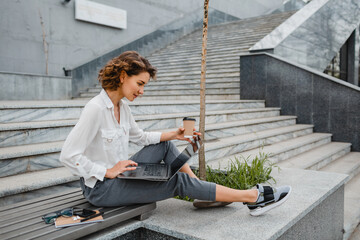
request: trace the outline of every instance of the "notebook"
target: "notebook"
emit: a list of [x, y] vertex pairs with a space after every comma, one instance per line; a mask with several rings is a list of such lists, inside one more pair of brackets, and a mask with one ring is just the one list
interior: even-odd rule
[[[104, 221], [103, 217], [101, 215], [90, 219], [86, 221], [82, 222], [80, 221], [85, 218], [81, 217], [79, 217], [74, 215], [71, 217], [66, 217], [62, 216], [58, 217], [55, 221], [55, 227], [58, 228], [72, 226], [83, 224], [93, 223], [98, 222]], [[97, 213], [101, 213], [97, 210], [96, 211]]]

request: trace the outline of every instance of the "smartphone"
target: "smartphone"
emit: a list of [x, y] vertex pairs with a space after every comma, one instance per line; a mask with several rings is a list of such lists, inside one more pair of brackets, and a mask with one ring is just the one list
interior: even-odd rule
[[92, 210], [86, 209], [77, 209], [75, 210], [74, 211], [74, 215], [77, 215], [81, 217], [88, 217], [92, 215], [96, 214], [96, 212]]

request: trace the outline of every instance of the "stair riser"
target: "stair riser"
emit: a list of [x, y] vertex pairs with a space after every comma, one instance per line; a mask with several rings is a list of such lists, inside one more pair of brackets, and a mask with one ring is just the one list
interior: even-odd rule
[[8, 206], [8, 205], [24, 201], [29, 200], [40, 197], [41, 196], [45, 196], [72, 189], [79, 188], [80, 186], [79, 182], [78, 177], [74, 176], [74, 181], [64, 183], [60, 183], [57, 185], [39, 189], [37, 190], [28, 190], [28, 192], [20, 193], [16, 194], [12, 193], [10, 193], [11, 195], [4, 197], [0, 197], [0, 207]]
[[[188, 89], [200, 89], [200, 83], [181, 84], [168, 84], [173, 82], [166, 81], [160, 82], [160, 81], [155, 84], [154, 83], [156, 82], [150, 82], [149, 85], [144, 88], [145, 94], [147, 91], [158, 90], [170, 90], [183, 89], [181, 90]], [[206, 90], [215, 89], [238, 88], [240, 87], [240, 81], [238, 80], [237, 82], [217, 83], [210, 83], [206, 82]], [[100, 92], [102, 88], [98, 87], [100, 88], [91, 88], [86, 92], [91, 93], [98, 93]]]
[[275, 163], [288, 159], [311, 149], [328, 143], [331, 142], [331, 138], [330, 137], [326, 137], [328, 138], [321, 139], [311, 143], [309, 143], [298, 148], [289, 150], [276, 155], [271, 156], [270, 160], [274, 163]]
[[[165, 90], [173, 90], [171, 91], [178, 90], [183, 90], [189, 91], [194, 90], [199, 91], [200, 89], [200, 83], [186, 84], [183, 85], [167, 84], [167, 82], [162, 83], [164, 84], [152, 85], [146, 86], [144, 90], [146, 94], [147, 91], [153, 91], [160, 90], [164, 91]], [[211, 91], [209, 92], [216, 90], [223, 90], [227, 91], [229, 89], [235, 88], [239, 89], [240, 85], [240, 81], [225, 83], [207, 83], [206, 81], [206, 92]]]
[[320, 159], [322, 160], [313, 165], [306, 168], [306, 169], [313, 170], [318, 170], [322, 168], [335, 160], [345, 155], [350, 152], [350, 146], [338, 152], [337, 153], [327, 157], [328, 158]]
[[[207, 129], [205, 133], [206, 139], [208, 141], [210, 141], [225, 137], [229, 137], [248, 133], [260, 131], [273, 128], [294, 125], [296, 121], [295, 119], [292, 119], [288, 120], [283, 120], [272, 122], [268, 122], [248, 125], [240, 126], [233, 126], [228, 128], [214, 129]], [[311, 128], [306, 130], [301, 130], [299, 135], [308, 134], [312, 132]], [[182, 119], [177, 119], [175, 128], [182, 125]], [[182, 141], [175, 141], [174, 143], [178, 146], [183, 145], [186, 143]], [[289, 135], [293, 136], [299, 133], [292, 133]], [[196, 129], [198, 129], [198, 126], [196, 125]], [[278, 135], [277, 138], [279, 138]], [[130, 145], [132, 144], [131, 142]]]
[[0, 131], [0, 139], [3, 139], [0, 143], [0, 147], [18, 146], [28, 144], [43, 143], [57, 141], [65, 140], [67, 136], [71, 130], [74, 126], [66, 126], [60, 127], [31, 129], [27, 129], [16, 131]]
[[[200, 63], [200, 68], [201, 66], [201, 56], [200, 58], [188, 59], [184, 60], [162, 61], [154, 62], [150, 61], [150, 63], [161, 71], [162, 71], [161, 68], [165, 66], [166, 67], [170, 67], [179, 68], [177, 69], [185, 68], [196, 65]], [[239, 62], [239, 57], [240, 53], [234, 56], [227, 56], [223, 58], [213, 59], [208, 59], [207, 57], [206, 62], [207, 66], [215, 65], [219, 64], [219, 62], [226, 64], [228, 62]]]
[[208, 140], [213, 140], [221, 138], [234, 136], [253, 132], [256, 132], [268, 129], [279, 127], [294, 125], [296, 121], [297, 120], [287, 120], [283, 121], [279, 121], [275, 122], [265, 123], [250, 125], [221, 129], [207, 130], [205, 133], [205, 139]]
[[[72, 107], [70, 108], [38, 108], [30, 109], [32, 108], [18, 109], [4, 109], [0, 110], [0, 123], [20, 122], [37, 121], [55, 120], [74, 119], [78, 119], [81, 113], [83, 107]], [[156, 105], [131, 105], [132, 112], [134, 115], [147, 114], [174, 113], [179, 112], [193, 112], [201, 110], [199, 104], [195, 104], [191, 103], [186, 105], [182, 104]], [[206, 104], [206, 109], [209, 111], [221, 109], [224, 110], [246, 108], [264, 108], [264, 102], [244, 102], [242, 103], [210, 103]]]
[[[218, 54], [227, 51], [232, 51], [232, 46], [236, 52], [253, 45], [265, 35], [254, 35], [246, 38], [242, 37], [235, 37], [231, 39], [221, 38], [223, 39], [216, 39], [208, 38], [208, 42], [207, 49], [209, 53], [214, 54]], [[201, 55], [201, 44], [202, 39], [195, 39], [189, 42], [185, 42], [166, 48], [167, 50], [150, 57], [152, 58], [169, 57], [173, 57], [177, 54], [184, 56], [187, 54], [193, 54], [194, 52]], [[224, 39], [226, 41], [224, 44]]]
[[[258, 34], [250, 37], [245, 38], [241, 35], [233, 36], [227, 36], [223, 35], [222, 38], [216, 38], [216, 39], [212, 37], [208, 38], [208, 45], [207, 43], [208, 50], [221, 52], [222, 49], [227, 50], [231, 50], [231, 47], [236, 48], [241, 48], [248, 45], [248, 41], [242, 41], [245, 40], [250, 40], [250, 42], [254, 42], [257, 40], [251, 38], [260, 36]], [[176, 53], [183, 54], [191, 52], [195, 50], [201, 50], [201, 44], [197, 44], [203, 40], [201, 39], [195, 39], [191, 40], [187, 41], [179, 42], [166, 48], [166, 51], [161, 51], [153, 55], [153, 57], [170, 55], [168, 53]]]
[[[191, 95], [200, 94], [200, 89], [189, 89], [183, 90], [185, 89], [181, 89], [177, 90], [160, 90], [162, 91], [156, 90], [149, 90], [145, 92], [144, 91], [144, 96], [151, 96], [155, 95], [156, 96], [161, 95], [159, 96], [174, 95]], [[216, 89], [206, 89], [206, 94], [239, 94], [240, 90], [240, 88], [226, 88], [218, 89], [214, 88]]]
[[[239, 113], [218, 114], [206, 115], [205, 120], [206, 124], [219, 123], [230, 121], [242, 120], [258, 118], [262, 117], [266, 117], [279, 116], [279, 111], [274, 110], [272, 111], [255, 112]], [[138, 120], [136, 120], [140, 128], [145, 129], [143, 130], [159, 129], [176, 128], [183, 125], [183, 120], [182, 122], [183, 117], [191, 117], [196, 119], [197, 123], [199, 123], [199, 115], [194, 116], [194, 115], [185, 114], [184, 116], [175, 118], [165, 119]]]
[[[0, 161], [0, 177], [8, 176], [25, 172], [41, 170], [63, 166], [59, 161], [59, 157], [61, 148], [57, 149], [54, 149], [53, 152], [45, 154], [22, 157], [17, 158], [5, 159]], [[221, 157], [221, 154], [227, 154], [225, 156], [229, 154], [234, 154], [236, 150], [243, 151], [259, 147], [259, 146], [266, 145], [270, 142], [282, 141], [295, 136], [301, 136], [309, 133], [312, 129], [306, 129], [271, 137], [267, 137], [259, 140], [250, 141], [239, 145], [235, 144], [231, 146], [221, 149], [211, 150], [206, 159], [210, 161]], [[218, 138], [216, 134], [220, 134], [228, 136], [231, 136], [243, 133], [252, 132], [258, 130], [284, 125], [293, 124], [295, 121], [279, 121], [281, 122], [267, 123], [247, 126], [220, 130], [210, 130], [208, 134], [205, 134], [210, 137], [206, 140], [216, 139]], [[130, 143], [129, 148], [129, 155], [131, 156], [143, 147]], [[184, 142], [176, 141], [177, 145], [184, 145]]]
[[[278, 142], [289, 139], [293, 138], [295, 136], [302, 136], [311, 133], [313, 129], [304, 129], [306, 130], [301, 130], [293, 132], [282, 134], [275, 136], [266, 137], [259, 139], [255, 140], [251, 140], [240, 144], [236, 143], [230, 146], [226, 146], [218, 149], [210, 150], [206, 150], [205, 156], [206, 162], [208, 162], [216, 159], [223, 158], [229, 155], [241, 154], [241, 152], [253, 149], [256, 149], [268, 144]], [[198, 157], [196, 156], [191, 159], [189, 163], [192, 164], [198, 164]]]
[[[175, 76], [190, 75], [200, 75], [201, 73], [201, 68], [199, 67], [198, 69], [192, 70], [186, 68], [184, 69], [180, 69], [169, 71], [162, 71], [157, 74], [157, 77], [160, 78], [168, 77], [170, 78]], [[226, 66], [226, 68], [214, 69], [208, 68], [206, 69], [206, 73], [209, 77], [211, 74], [218, 73], [224, 73], [237, 71], [241, 70], [240, 69], [239, 63], [237, 66], [234, 66], [230, 68]]]
[[[220, 43], [216, 43], [212, 41], [210, 45], [207, 46], [207, 55], [214, 56], [219, 54], [239, 52], [249, 48], [257, 42], [256, 40], [252, 39], [245, 43], [241, 43], [236, 38], [236, 40], [228, 44], [228, 45]], [[160, 55], [152, 56], [151, 59], [171, 58], [180, 57], [186, 58], [186, 56], [197, 54], [197, 55], [201, 55], [201, 41], [200, 39], [200, 44], [194, 44], [180, 45], [176, 47], [178, 48], [170, 48], [166, 50], [169, 52], [164, 52]]]
[[[164, 72], [177, 71], [181, 70], [182, 69], [188, 69], [189, 71], [193, 71], [197, 70], [201, 68], [201, 61], [199, 62], [189, 63], [183, 62], [179, 62], [176, 64], [169, 64], [165, 62], [161, 62], [156, 64], [157, 70], [158, 68], [158, 73]], [[214, 69], [233, 68], [231, 67], [238, 68], [239, 66], [239, 59], [234, 57], [221, 61], [221, 63], [214, 61], [207, 61], [206, 63], [207, 69]]]
[[47, 169], [64, 166], [59, 162], [59, 158], [61, 149], [58, 149], [58, 152], [39, 155], [30, 156], [3, 160], [0, 161], [0, 177], [2, 177], [34, 171]]
[[[201, 56], [200, 54], [197, 56], [189, 56], [184, 59], [184, 57], [178, 58], [161, 58], [157, 60], [155, 59], [151, 59], [149, 60], [152, 65], [157, 67], [157, 64], [165, 64], [169, 65], [174, 64], [184, 64], [201, 62]], [[236, 53], [223, 54], [223, 55], [218, 54], [210, 57], [205, 58], [210, 62], [220, 62], [229, 60], [233, 60], [239, 57], [241, 53], [240, 51]]]
[[72, 107], [66, 108], [38, 108], [8, 109], [0, 109], [0, 123], [9, 123], [20, 122], [37, 121], [56, 120], [73, 119], [77, 119], [80, 115], [83, 107]]
[[[140, 99], [145, 100], [199, 100], [200, 98], [199, 94], [195, 94], [193, 95], [182, 95], [162, 96], [144, 96]], [[215, 94], [209, 94], [207, 95], [206, 96], [206, 100], [240, 100], [240, 98], [238, 94], [229, 94], [225, 95]]]
[[[165, 64], [160, 66], [159, 64], [155, 66], [158, 68], [158, 74], [162, 73], [175, 72], [182, 72], [186, 73], [188, 71], [197, 71], [202, 68], [201, 67], [201, 63], [197, 64], [193, 64], [187, 65], [185, 64], [177, 66], [169, 66]], [[216, 71], [220, 70], [229, 69], [239, 68], [239, 61], [234, 60], [232, 61], [226, 61], [216, 64], [207, 64], [207, 72], [210, 71]]]
[[[196, 95], [192, 95], [186, 96], [182, 95], [164, 96], [149, 96], [143, 97], [140, 99], [148, 101], [157, 100], [199, 100], [199, 96], [198, 94]], [[228, 95], [222, 95], [217, 94], [213, 95], [210, 95], [206, 96], [206, 99], [209, 100], [240, 100], [240, 98], [238, 94]], [[90, 99], [93, 97], [89, 96], [83, 96], [78, 98], [76, 99]]]
[[[43, 143], [54, 141], [58, 141], [65, 140], [67, 136], [70, 132], [74, 125], [69, 126], [58, 127], [46, 127], [34, 129], [28, 129], [5, 131], [0, 131], [0, 147], [5, 147], [28, 144]], [[268, 111], [251, 113], [236, 113], [224, 115], [225, 114], [211, 115], [207, 115], [205, 120], [207, 124], [227, 121], [227, 119], [238, 120], [250, 119], [254, 118], [263, 117], [277, 116], [279, 115], [278, 111], [274, 110], [275, 111]], [[144, 120], [136, 120], [140, 128], [147, 130], [174, 128], [182, 125], [182, 118], [186, 116], [196, 118], [199, 123], [199, 117], [186, 114], [184, 116], [176, 118], [172, 118]], [[136, 115], [134, 119], [137, 119]]]
[[[168, 49], [167, 48], [168, 52], [158, 55], [149, 57], [149, 62], [157, 61], [161, 62], [163, 58], [164, 59], [172, 60], [179, 59], [186, 59], [190, 57], [199, 56], [201, 57], [201, 43], [200, 45], [184, 46], [179, 46], [179, 49]], [[244, 52], [248, 50], [252, 46], [257, 42], [252, 40], [252, 41], [245, 44], [238, 43], [230, 44], [227, 46], [223, 46], [215, 47], [211, 46], [207, 48], [207, 57], [223, 56], [226, 54], [239, 54]]]
[[[199, 72], [195, 74], [178, 75], [172, 76], [158, 76], [157, 78], [159, 81], [164, 80], [170, 79], [173, 80], [186, 80], [190, 78], [193, 79], [200, 79], [201, 76]], [[230, 72], [218, 73], [208, 73], [207, 72], [206, 77], [216, 78], [215, 77], [223, 78], [232, 77], [240, 77], [240, 71], [236, 69], [234, 69], [234, 70]]]
[[[144, 93], [143, 97], [150, 96], [159, 96], [178, 95], [186, 95], [184, 96], [191, 95], [199, 95], [200, 93], [200, 89], [180, 89], [178, 90], [145, 90]], [[240, 88], [221, 88], [223, 89], [217, 88], [219, 89], [213, 88], [215, 89], [206, 89], [206, 94], [239, 94], [240, 90]], [[91, 97], [95, 96], [100, 93], [99, 92], [97, 93], [82, 93], [81, 96], [84, 97]]]
[[[185, 105], [183, 104], [179, 105], [175, 104], [170, 104], [168, 105], [162, 105], [158, 106], [148, 105], [141, 105], [131, 106], [132, 113], [135, 115], [146, 114], [156, 114], [171, 113], [192, 112], [196, 112], [201, 110], [199, 104], [189, 104]], [[222, 110], [240, 109], [253, 108], [264, 108], [264, 102], [245, 102], [240, 103], [206, 103], [206, 111], [213, 111], [221, 109]]]
[[[158, 64], [164, 64], [163, 66], [169, 66], [165, 63], [168, 61], [172, 62], [179, 61], [180, 64], [184, 64], [190, 60], [191, 61], [199, 59], [201, 60], [201, 49], [188, 53], [182, 54], [182, 56], [178, 55], [179, 54], [171, 55], [165, 55], [160, 57], [154, 58], [149, 59], [150, 63], [158, 68]], [[227, 56], [231, 56], [233, 57], [239, 55], [244, 52], [244, 50], [252, 46], [248, 45], [244, 48], [239, 49], [232, 51], [226, 50], [219, 53], [220, 52], [209, 54], [207, 54], [206, 58], [210, 60], [218, 58], [223, 58], [225, 61], [229, 60], [225, 57]], [[220, 66], [223, 62], [217, 62]]]
[[[345, 182], [349, 182], [351, 180], [360, 173], [360, 164], [358, 164], [357, 168], [351, 169], [353, 170], [348, 173], [349, 177], [347, 181]], [[360, 218], [360, 215], [359, 216]], [[360, 223], [360, 220], [359, 221]]]
[[[170, 79], [166, 80], [162, 80], [152, 81], [146, 86], [145, 85], [145, 90], [149, 88], [155, 88], [160, 86], [164, 86], [169, 87], [173, 86], [177, 88], [179, 86], [196, 85], [194, 84], [200, 85], [200, 79], [194, 78], [188, 78], [190, 79], [178, 81]], [[226, 87], [229, 83], [230, 85], [235, 84], [239, 84], [239, 81], [240, 82], [238, 77], [234, 77], [230, 78], [206, 78], [206, 86], [215, 87], [220, 87], [224, 84]], [[88, 88], [91, 89], [98, 89], [102, 89], [102, 87], [98, 84], [92, 88]]]

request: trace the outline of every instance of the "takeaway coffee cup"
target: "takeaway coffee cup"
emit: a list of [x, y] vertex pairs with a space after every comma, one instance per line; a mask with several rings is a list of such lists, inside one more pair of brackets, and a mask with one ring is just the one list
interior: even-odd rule
[[193, 137], [193, 133], [196, 119], [192, 118], [185, 117], [184, 119], [183, 117], [183, 125], [185, 129], [184, 136], [184, 137], [188, 138], [192, 138]]

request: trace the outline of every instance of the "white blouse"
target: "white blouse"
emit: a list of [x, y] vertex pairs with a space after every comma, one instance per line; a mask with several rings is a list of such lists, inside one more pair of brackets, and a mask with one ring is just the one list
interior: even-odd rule
[[107, 94], [105, 90], [102, 90], [99, 95], [90, 100], [85, 106], [82, 112], [79, 120], [68, 136], [63, 146], [60, 157], [60, 161], [74, 174], [84, 178], [86, 186], [93, 188], [98, 180], [103, 181], [107, 169], [111, 168], [117, 163], [122, 160], [128, 160], [128, 152], [129, 140], [139, 145], [146, 146], [146, 145], [155, 144], [160, 142], [161, 132], [145, 132], [139, 128], [134, 119], [127, 103], [122, 100], [119, 102], [120, 110], [120, 125], [117, 121], [114, 115], [114, 106]]

